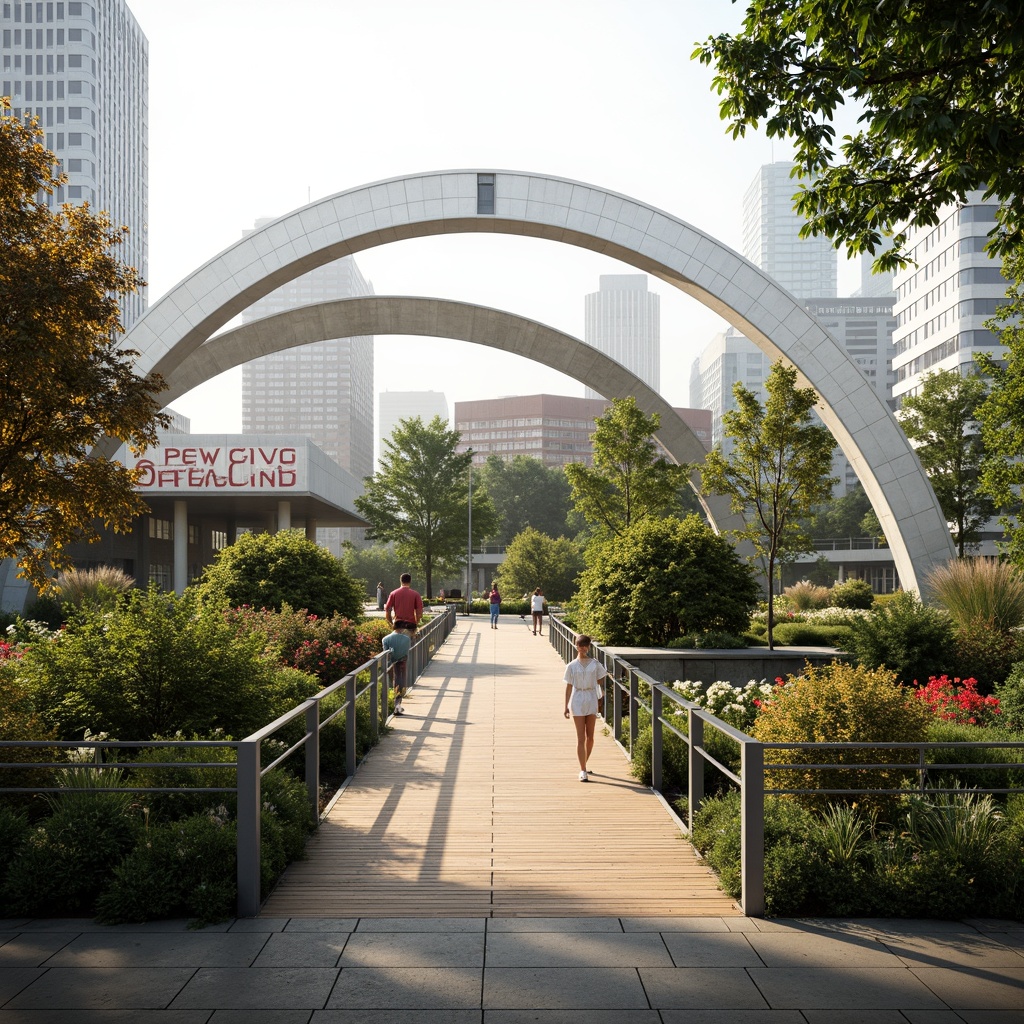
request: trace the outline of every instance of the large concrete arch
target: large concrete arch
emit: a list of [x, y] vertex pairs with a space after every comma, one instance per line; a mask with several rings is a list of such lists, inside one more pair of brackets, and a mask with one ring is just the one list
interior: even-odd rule
[[[554, 240], [604, 253], [660, 278], [715, 310], [773, 358], [784, 358], [820, 394], [820, 414], [858, 474], [886, 533], [903, 586], [917, 589], [920, 575], [954, 556], [948, 528], [923, 470], [890, 411], [842, 348], [810, 313], [759, 269], [706, 233], [642, 202], [591, 185], [539, 174], [481, 169], [418, 174], [362, 186], [309, 204], [250, 234], [193, 272], [159, 301], [136, 324], [124, 343], [140, 352], [138, 371], [170, 375], [224, 324], [267, 292], [317, 266], [371, 247], [408, 238], [458, 232], [501, 232]], [[481, 175], [493, 176], [493, 190], [482, 191]], [[587, 374], [576, 371], [573, 375], [600, 390]]]

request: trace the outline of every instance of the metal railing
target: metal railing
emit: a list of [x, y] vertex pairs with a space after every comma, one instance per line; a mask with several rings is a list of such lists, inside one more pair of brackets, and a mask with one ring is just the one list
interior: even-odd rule
[[[763, 917], [765, 910], [764, 868], [765, 796], [808, 794], [855, 796], [866, 794], [913, 795], [963, 793], [963, 787], [930, 786], [929, 775], [941, 772], [1024, 769], [1024, 741], [935, 742], [766, 743], [755, 739], [678, 694], [669, 684], [659, 682], [616, 655], [593, 644], [593, 654], [607, 670], [606, 686], [612, 686], [611, 721], [614, 737], [632, 761], [641, 708], [649, 714], [651, 722], [651, 789], [661, 793], [663, 774], [662, 755], [665, 729], [681, 739], [688, 747], [687, 820], [679, 820], [685, 832], [692, 833], [694, 818], [705, 798], [705, 765], [712, 765], [739, 789], [741, 821], [741, 905], [746, 916]], [[783, 788], [765, 786], [765, 768], [772, 772], [845, 771], [895, 771], [917, 773], [916, 787]], [[765, 750], [831, 751], [868, 750], [916, 750], [916, 761], [803, 763], [766, 761]], [[946, 763], [928, 762], [927, 752], [992, 748], [1019, 749], [1021, 761]], [[705, 745], [705, 728], [714, 729], [738, 745], [740, 765], [738, 774], [713, 756]], [[549, 618], [549, 641], [566, 663], [574, 657], [576, 633], [555, 615]], [[677, 728], [665, 712], [666, 701], [686, 712], [686, 731]], [[1006, 794], [1024, 792], [1024, 787], [975, 787], [972, 792]], [[650, 703], [641, 698], [640, 686], [644, 683], [650, 694]], [[628, 725], [627, 743], [623, 742], [624, 715]], [[605, 718], [609, 706], [606, 691]]]
[[[93, 750], [92, 761], [62, 762], [5, 761], [0, 768], [29, 770], [77, 767], [88, 769], [166, 769], [235, 768], [235, 787], [90, 787], [91, 792], [235, 793], [237, 798], [237, 916], [254, 917], [260, 909], [261, 779], [301, 749], [305, 755], [305, 783], [314, 821], [319, 821], [320, 739], [322, 730], [340, 715], [345, 714], [346, 773], [349, 778], [357, 771], [357, 699], [368, 691], [374, 741], [389, 713], [387, 681], [391, 666], [387, 651], [371, 659], [256, 732], [240, 740], [158, 741], [111, 741], [107, 740], [57, 741], [0, 741], [0, 757], [10, 748], [30, 748]], [[105, 750], [160, 748], [235, 748], [235, 761], [120, 762], [103, 760]], [[450, 607], [438, 612], [417, 634], [408, 654], [407, 681], [411, 686], [456, 624], [455, 608]], [[288, 725], [301, 719], [304, 730], [302, 736], [264, 767], [262, 763], [262, 745]], [[1, 787], [0, 794], [60, 792], [62, 787]], [[321, 718], [321, 706], [329, 697], [345, 697], [326, 717]]]

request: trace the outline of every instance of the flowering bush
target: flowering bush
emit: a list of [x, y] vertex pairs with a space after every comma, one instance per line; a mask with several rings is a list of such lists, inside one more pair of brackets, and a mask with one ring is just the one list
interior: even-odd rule
[[936, 716], [943, 720], [972, 725], [990, 725], [995, 723], [1000, 712], [999, 701], [996, 697], [980, 695], [977, 691], [977, 680], [970, 678], [962, 680], [958, 677], [951, 679], [946, 674], [931, 677], [926, 685], [917, 687], [915, 695], [928, 706]]
[[771, 695], [773, 687], [764, 680], [758, 682], [752, 679], [744, 687], [734, 686], [726, 681], [715, 681], [705, 688], [702, 683], [688, 680], [672, 682], [672, 687], [683, 697], [739, 729], [746, 730], [752, 725], [759, 708]]
[[317, 676], [322, 685], [327, 686], [380, 653], [380, 649], [368, 636], [357, 634], [348, 642], [315, 639], [303, 641], [292, 655], [291, 664], [297, 669]]

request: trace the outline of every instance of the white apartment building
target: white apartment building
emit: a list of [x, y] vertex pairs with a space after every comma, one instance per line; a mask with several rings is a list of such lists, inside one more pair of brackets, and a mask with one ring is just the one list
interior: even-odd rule
[[[130, 232], [117, 254], [123, 262], [136, 268], [144, 280], [148, 275], [148, 41], [124, 0], [72, 0], [3, 3], [0, 7], [2, 94], [10, 98], [15, 117], [35, 117], [44, 131], [44, 145], [58, 157], [69, 181], [47, 200], [52, 205], [88, 202], [94, 211], [107, 210], [115, 227], [127, 226]], [[122, 299], [123, 327], [128, 330], [145, 310], [146, 296], [141, 292]]]
[[982, 192], [974, 192], [963, 207], [951, 205], [941, 211], [938, 225], [909, 231], [907, 248], [915, 264], [897, 272], [893, 280], [896, 292], [893, 366], [894, 374], [893, 395], [898, 406], [904, 396], [918, 393], [925, 374], [947, 368], [967, 375], [974, 366], [974, 353], [981, 351], [999, 355], [1001, 348], [998, 337], [984, 326], [1004, 300], [1008, 283], [1001, 273], [1001, 265], [984, 251], [999, 206], [993, 201], [982, 202]]
[[427, 391], [385, 391], [378, 394], [377, 442], [377, 458], [383, 451], [383, 442], [389, 439], [401, 420], [419, 417], [426, 426], [438, 415], [448, 425], [449, 415], [448, 403], [443, 392]]
[[[660, 392], [660, 295], [648, 291], [648, 277], [643, 274], [600, 275], [598, 291], [585, 296], [585, 341], [629, 369], [653, 389]], [[588, 387], [584, 394], [587, 399], [605, 398]]]
[[791, 162], [776, 162], [762, 166], [743, 197], [742, 255], [767, 273], [784, 288], [798, 298], [832, 296], [837, 294], [837, 253], [829, 239], [823, 236], [801, 239], [798, 232], [806, 221], [793, 210], [793, 197], [799, 189], [799, 180], [789, 176], [795, 164]]

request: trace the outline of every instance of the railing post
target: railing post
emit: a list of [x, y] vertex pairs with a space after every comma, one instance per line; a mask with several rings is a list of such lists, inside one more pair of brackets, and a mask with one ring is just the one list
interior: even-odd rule
[[306, 787], [312, 810], [314, 824], [319, 822], [320, 754], [320, 700], [314, 699], [305, 716], [305, 726], [307, 737], [305, 744], [305, 773]]
[[629, 683], [629, 716], [630, 736], [629, 749], [631, 757], [637, 739], [639, 715], [639, 679], [631, 668], [628, 673]]
[[346, 679], [345, 689], [347, 706], [346, 719], [346, 770], [349, 777], [354, 776], [356, 769], [356, 680], [354, 675], [350, 674]]
[[741, 871], [742, 905], [744, 914], [749, 917], [763, 917], [765, 912], [764, 874], [764, 752], [762, 744], [752, 740], [741, 743]]
[[237, 876], [237, 914], [242, 918], [258, 916], [261, 901], [260, 878], [261, 844], [260, 819], [261, 798], [260, 749], [260, 740], [241, 740], [236, 748], [237, 828], [236, 838]]
[[371, 733], [373, 742], [375, 745], [379, 738], [380, 726], [380, 720], [378, 705], [378, 663], [375, 659], [371, 664], [370, 669], [370, 675], [369, 700], [371, 719]]
[[703, 749], [704, 741], [704, 720], [692, 707], [688, 712], [688, 812], [689, 826], [692, 834], [695, 815], [699, 810], [704, 798], [705, 764], [702, 753], [697, 752], [697, 748]]
[[618, 679], [613, 679], [613, 731], [614, 737], [617, 742], [621, 743], [622, 739], [622, 689], [620, 684], [622, 680]]
[[652, 743], [651, 752], [652, 788], [656, 791], [661, 791], [663, 770], [662, 761], [662, 755], [663, 739], [661, 718], [662, 714], [662, 692], [655, 685], [652, 689]]

